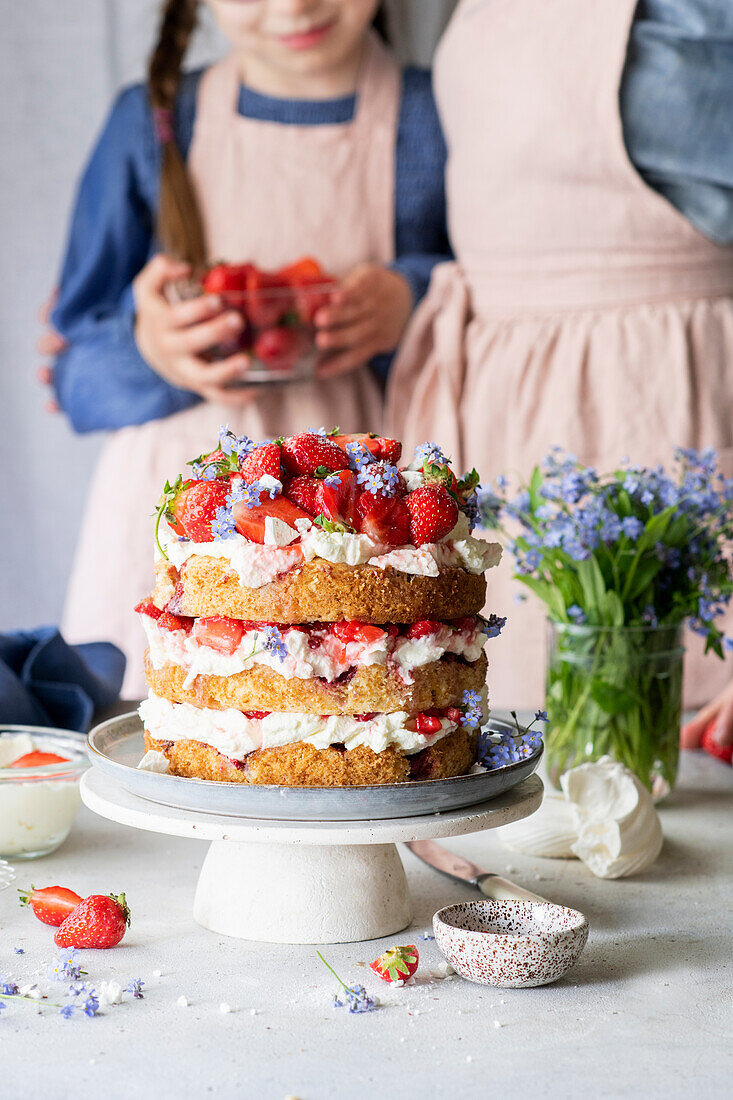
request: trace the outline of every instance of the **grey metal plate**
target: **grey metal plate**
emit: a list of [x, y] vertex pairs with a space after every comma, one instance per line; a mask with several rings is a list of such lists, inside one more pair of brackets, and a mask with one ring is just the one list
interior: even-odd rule
[[[525, 761], [482, 773], [448, 779], [356, 787], [293, 787], [254, 785], [198, 780], [137, 770], [137, 764], [145, 752], [142, 724], [136, 712], [111, 719], [93, 728], [87, 738], [91, 764], [131, 793], [156, 803], [186, 810], [245, 818], [303, 821], [360, 821], [415, 816], [465, 808], [498, 796], [521, 782], [536, 770], [542, 755], [542, 748]], [[492, 719], [487, 726], [495, 732], [510, 728], [508, 724]]]

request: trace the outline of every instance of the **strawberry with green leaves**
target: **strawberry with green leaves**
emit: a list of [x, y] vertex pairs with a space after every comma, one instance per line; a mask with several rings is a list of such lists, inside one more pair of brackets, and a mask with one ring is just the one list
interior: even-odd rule
[[158, 503], [156, 511], [155, 538], [160, 552], [166, 556], [159, 540], [159, 527], [161, 519], [165, 519], [175, 532], [199, 543], [213, 541], [212, 526], [219, 508], [225, 506], [230, 487], [229, 478], [215, 478], [208, 480], [183, 480], [180, 475], [172, 485], [166, 482], [163, 494]]
[[407, 981], [417, 971], [419, 960], [418, 952], [415, 944], [392, 947], [383, 953], [369, 965], [373, 972], [384, 981], [388, 983]]
[[105, 949], [115, 946], [121, 941], [130, 922], [130, 912], [124, 894], [117, 896], [93, 895], [87, 897], [76, 906], [59, 927], [54, 937], [54, 941], [57, 947]]
[[412, 543], [417, 546], [436, 542], [445, 537], [454, 527], [458, 519], [459, 509], [455, 498], [444, 486], [436, 484], [428, 484], [412, 491], [404, 498], [410, 519], [410, 535]]

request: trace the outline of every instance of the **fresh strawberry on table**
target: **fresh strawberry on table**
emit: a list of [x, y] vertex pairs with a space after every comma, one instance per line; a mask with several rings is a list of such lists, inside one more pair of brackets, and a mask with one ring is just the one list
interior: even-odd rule
[[60, 926], [69, 915], [82, 901], [81, 896], [67, 888], [59, 886], [52, 886], [40, 889], [32, 886], [29, 891], [19, 891], [21, 906], [29, 906], [38, 920], [48, 925]]
[[415, 546], [436, 542], [446, 536], [456, 524], [459, 512], [457, 502], [444, 486], [434, 484], [423, 486], [410, 492], [404, 500], [410, 516], [410, 531], [411, 539]]
[[57, 763], [67, 763], [70, 759], [52, 753], [37, 751], [33, 751], [23, 755], [12, 762], [6, 767], [13, 768], [22, 768], [41, 767], [51, 765]]
[[406, 503], [407, 498], [397, 496], [391, 497], [364, 492], [357, 501], [358, 529], [376, 543], [394, 547], [405, 545], [410, 542], [410, 515]]
[[414, 975], [418, 968], [419, 958], [417, 947], [413, 944], [390, 948], [369, 964], [373, 972], [384, 981], [390, 983], [407, 980]]
[[267, 475], [280, 480], [282, 475], [281, 466], [281, 448], [278, 443], [272, 442], [260, 446], [251, 451], [242, 462], [240, 468], [245, 481], [249, 483], [259, 480], [262, 476]]
[[169, 506], [169, 511], [176, 523], [171, 524], [176, 532], [185, 535], [194, 542], [212, 542], [213, 538], [211, 526], [216, 517], [217, 508], [225, 506], [230, 487], [229, 479], [216, 479], [210, 480], [186, 481]]
[[57, 947], [92, 948], [106, 949], [115, 946], [121, 941], [130, 922], [130, 911], [125, 898], [125, 894], [117, 895], [91, 895], [81, 901], [65, 919], [54, 936], [54, 941]]
[[242, 639], [244, 631], [244, 625], [242, 621], [222, 616], [198, 618], [193, 629], [193, 636], [198, 643], [226, 655], [231, 655], [236, 651]]
[[702, 734], [701, 739], [701, 748], [710, 755], [714, 757], [722, 762], [730, 765], [733, 764], [733, 745], [724, 746], [719, 744], [712, 734], [718, 722], [717, 716], [709, 722]]
[[322, 514], [330, 521], [355, 528], [358, 522], [357, 505], [361, 493], [357, 480], [356, 474], [350, 470], [341, 470], [331, 474], [324, 480], [320, 481], [316, 493], [317, 514]]
[[315, 475], [320, 466], [329, 473], [349, 469], [348, 455], [330, 439], [311, 432], [303, 432], [284, 440], [282, 447], [282, 461], [287, 472], [293, 475], [302, 474]]
[[[264, 498], [260, 504], [250, 508], [244, 503], [235, 503], [232, 507], [232, 515], [237, 529], [244, 537], [253, 542], [264, 544], [265, 526], [266, 517], [277, 518], [294, 528], [296, 519], [312, 519], [304, 511], [291, 501], [281, 495], [274, 499]], [[291, 548], [293, 552], [294, 558], [302, 557], [302, 550], [296, 546]]]

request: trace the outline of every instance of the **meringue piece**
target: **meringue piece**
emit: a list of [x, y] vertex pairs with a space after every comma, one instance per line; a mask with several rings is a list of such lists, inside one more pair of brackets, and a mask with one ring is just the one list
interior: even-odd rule
[[148, 750], [138, 764], [136, 769], [161, 774], [167, 774], [169, 770], [169, 762], [165, 754], [157, 750]]
[[571, 849], [596, 876], [608, 879], [626, 877], [640, 872], [653, 863], [660, 853], [663, 842], [662, 828], [650, 793], [633, 773], [623, 765], [607, 756], [595, 763], [582, 764], [561, 776], [563, 792], [570, 806], [577, 838]]
[[499, 828], [496, 833], [506, 848], [529, 855], [553, 858], [574, 858], [573, 845], [577, 839], [577, 833], [574, 826], [572, 809], [562, 795], [546, 794], [539, 809], [529, 817]]
[[299, 537], [299, 532], [282, 520], [276, 517], [266, 516], [264, 524], [264, 545], [283, 546], [287, 546]]

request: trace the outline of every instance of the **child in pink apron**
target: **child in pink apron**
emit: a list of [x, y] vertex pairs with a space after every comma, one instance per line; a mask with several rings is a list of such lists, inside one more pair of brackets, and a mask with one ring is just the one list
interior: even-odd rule
[[[730, 465], [733, 442], [731, 404], [733, 349], [733, 249], [713, 243], [641, 176], [627, 154], [618, 100], [634, 18], [648, 5], [631, 0], [466, 0], [460, 4], [438, 50], [435, 71], [436, 97], [449, 151], [446, 185], [450, 239], [458, 262], [436, 267], [428, 295], [417, 311], [388, 382], [389, 430], [410, 444], [437, 439], [462, 469], [476, 467], [487, 482], [503, 472], [528, 475], [555, 443], [602, 471], [615, 468], [625, 454], [639, 464], [670, 463], [675, 446], [714, 446]], [[543, 697], [544, 635], [542, 610], [534, 600], [517, 605], [509, 559], [489, 585], [489, 609], [509, 618], [504, 634], [491, 646], [489, 684], [496, 707], [535, 707]], [[714, 656], [702, 663], [700, 641], [689, 639], [687, 704], [707, 699], [731, 673]], [[674, 122], [655, 120], [660, 134]]]
[[[118, 427], [106, 444], [94, 476], [67, 597], [63, 629], [69, 641], [112, 638], [128, 655], [128, 672], [123, 691], [129, 697], [143, 692], [143, 640], [131, 608], [150, 588], [152, 573], [151, 514], [163, 484], [215, 438], [220, 423], [257, 439], [327, 424], [358, 432], [381, 425], [381, 388], [366, 362], [374, 353], [392, 350], [437, 258], [447, 255], [443, 225], [441, 140], [426, 74], [401, 70], [369, 26], [376, 0], [321, 0], [307, 9], [264, 0], [253, 6], [213, 0], [209, 6], [233, 45], [233, 53], [201, 75], [180, 79], [180, 64], [194, 21], [196, 2], [169, 0], [151, 70], [150, 90], [157, 139], [168, 186], [160, 200], [170, 227], [162, 242], [192, 260], [252, 261], [272, 269], [312, 254], [349, 289], [326, 311], [320, 346], [337, 350], [336, 370], [312, 382], [229, 392], [223, 383], [246, 376], [246, 356], [233, 356], [223, 364], [205, 364], [199, 354], [222, 338], [231, 316], [202, 300], [171, 308], [165, 296], [165, 282], [189, 270], [176, 259], [158, 255], [143, 266], [154, 247], [149, 227], [156, 196], [138, 163], [153, 130], [144, 89], [131, 89], [120, 98], [80, 190], [80, 206], [98, 217], [96, 241], [113, 238], [106, 255], [100, 244], [93, 256], [105, 272], [88, 271], [83, 230], [85, 219], [78, 210], [53, 321], [70, 343], [55, 367], [58, 398], [77, 428]], [[109, 302], [108, 270], [125, 268], [121, 301]], [[191, 201], [200, 215], [200, 234], [192, 232]], [[95, 166], [103, 177], [97, 208]], [[129, 131], [140, 127], [141, 141], [133, 147]], [[126, 141], [131, 151], [121, 159], [118, 143]], [[108, 153], [115, 171], [98, 166]], [[181, 177], [194, 196], [180, 195]], [[420, 178], [417, 196], [404, 195]], [[187, 170], [178, 157], [187, 144]], [[166, 176], [174, 159], [174, 188]], [[143, 207], [142, 229], [135, 203]]]

